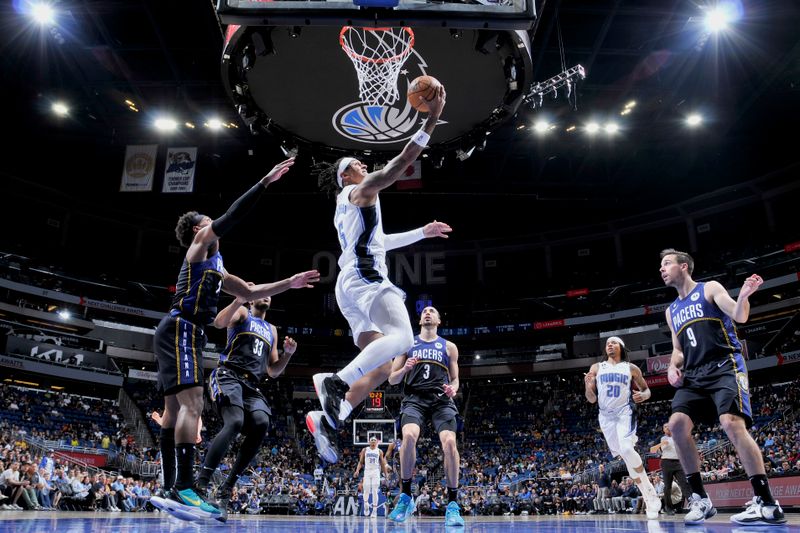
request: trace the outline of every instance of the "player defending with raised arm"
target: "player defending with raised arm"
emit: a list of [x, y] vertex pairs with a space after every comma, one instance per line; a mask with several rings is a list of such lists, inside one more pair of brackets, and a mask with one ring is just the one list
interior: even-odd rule
[[366, 165], [351, 157], [340, 158], [334, 165], [323, 163], [315, 168], [320, 186], [324, 191], [337, 193], [334, 221], [342, 252], [338, 261], [340, 270], [335, 291], [338, 306], [350, 325], [355, 343], [362, 351], [353, 361], [336, 374], [315, 374], [313, 381], [323, 409], [307, 414], [306, 422], [321, 456], [330, 463], [338, 460], [334, 430], [369, 392], [386, 380], [391, 370], [391, 360], [399, 354], [405, 354], [412, 346], [414, 334], [404, 302], [405, 294], [389, 281], [385, 257], [387, 251], [407, 246], [424, 238], [446, 237], [451, 228], [446, 224], [435, 221], [415, 230], [398, 234], [386, 235], [383, 231], [379, 192], [393, 184], [418, 157], [427, 144], [445, 105], [445, 90], [440, 85], [429, 107], [430, 111], [422, 129], [415, 134], [400, 154], [391, 160], [383, 169], [368, 174]]
[[679, 297], [665, 310], [666, 320], [672, 334], [673, 349], [668, 375], [669, 383], [678, 389], [673, 398], [669, 425], [678, 455], [693, 493], [689, 499], [690, 510], [685, 517], [685, 523], [701, 523], [717, 513], [703, 486], [700, 474], [700, 458], [691, 432], [696, 422], [718, 420], [734, 447], [751, 482], [755, 495], [746, 510], [731, 517], [731, 521], [744, 525], [780, 525], [786, 522], [783, 511], [771, 493], [766, 475], [761, 451], [748, 430], [752, 423], [748, 374], [734, 322], [744, 323], [748, 320], [750, 309], [749, 297], [764, 283], [760, 276], [752, 275], [745, 280], [737, 299], [733, 300], [723, 286], [716, 281], [696, 282], [692, 279], [694, 261], [689, 254], [672, 249], [662, 250], [660, 273], [665, 285], [676, 289]]
[[[378, 443], [377, 438], [373, 436], [369, 440], [369, 446], [363, 449], [360, 454], [359, 461], [354, 474], [354, 478], [357, 479], [363, 465], [364, 468], [363, 493], [364, 507], [364, 516], [377, 517], [377, 511], [379, 499], [380, 477], [381, 470], [388, 476], [390, 469], [384, 455], [383, 451], [378, 448]], [[367, 496], [371, 497], [372, 507], [371, 512]]]
[[[607, 339], [605, 348], [607, 360], [593, 364], [585, 377], [585, 396], [590, 403], [598, 403], [600, 427], [610, 450], [614, 456], [621, 456], [631, 477], [639, 488], [645, 501], [647, 519], [657, 519], [661, 508], [661, 502], [645, 471], [643, 462], [634, 447], [638, 439], [636, 434], [637, 422], [631, 399], [636, 403], [641, 403], [650, 398], [651, 392], [643, 376], [640, 368], [628, 362], [627, 352], [623, 340], [613, 335]], [[632, 393], [631, 387], [634, 383], [639, 390]]]
[[271, 304], [271, 296], [249, 303], [238, 297], [219, 313], [214, 322], [216, 328], [227, 328], [228, 338], [227, 344], [220, 356], [219, 365], [212, 373], [209, 382], [210, 396], [223, 422], [223, 427], [213, 440], [205, 456], [204, 463], [197, 484], [199, 489], [205, 491], [209, 485], [214, 472], [236, 438], [241, 434], [245, 436], [234, 463], [222, 485], [218, 488], [217, 497], [221, 513], [220, 521], [227, 520], [227, 506], [233, 488], [243, 472], [257, 454], [269, 429], [271, 410], [258, 386], [268, 376], [274, 380], [282, 374], [297, 348], [297, 343], [290, 337], [284, 337], [282, 355], [278, 350], [278, 337], [276, 327], [265, 320], [266, 313]]
[[169, 314], [162, 319], [154, 334], [154, 349], [158, 370], [159, 387], [164, 395], [165, 403], [160, 440], [165, 497], [154, 497], [153, 504], [181, 518], [220, 518], [219, 508], [205, 501], [195, 490], [193, 467], [196, 453], [195, 442], [197, 424], [203, 408], [203, 382], [202, 351], [207, 341], [204, 328], [215, 319], [220, 289], [249, 301], [271, 296], [292, 288], [306, 288], [319, 279], [318, 271], [303, 272], [278, 282], [250, 286], [224, 269], [218, 242], [255, 204], [266, 188], [289, 170], [293, 163], [292, 158], [277, 165], [255, 185], [231, 205], [227, 212], [216, 220], [193, 211], [180, 216], [175, 233], [180, 243], [188, 249], [179, 274], [176, 291]]
[[444, 465], [448, 494], [448, 503], [445, 516], [445, 526], [464, 526], [464, 521], [460, 514], [460, 508], [458, 503], [459, 463], [460, 459], [456, 444], [457, 410], [453, 400], [459, 388], [458, 350], [455, 344], [438, 336], [438, 327], [441, 323], [440, 313], [430, 305], [423, 310], [420, 321], [421, 330], [408, 354], [396, 357], [388, 381], [393, 385], [403, 382], [403, 399], [401, 405], [401, 427], [403, 443], [400, 453], [401, 459], [401, 494], [396, 506], [388, 518], [402, 523], [413, 511], [411, 481], [416, 461], [416, 444], [425, 421], [430, 417], [434, 430], [439, 434], [444, 456]]

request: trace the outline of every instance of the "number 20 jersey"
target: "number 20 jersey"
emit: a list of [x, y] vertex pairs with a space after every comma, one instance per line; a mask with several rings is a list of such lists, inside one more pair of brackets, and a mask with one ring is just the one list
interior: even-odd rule
[[695, 370], [715, 362], [727, 361], [733, 358], [737, 360], [741, 358], [741, 344], [737, 336], [733, 321], [713, 302], [708, 302], [705, 297], [705, 283], [700, 282], [683, 300], [679, 297], [669, 307], [673, 329], [682, 347], [684, 358], [684, 371], [690, 374]]

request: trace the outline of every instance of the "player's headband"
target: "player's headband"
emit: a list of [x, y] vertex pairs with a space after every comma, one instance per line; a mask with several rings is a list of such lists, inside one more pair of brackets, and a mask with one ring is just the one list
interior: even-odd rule
[[625, 344], [622, 340], [622, 339], [616, 336], [613, 336], [608, 338], [607, 342], [612, 340], [617, 342], [622, 348], [625, 348]]
[[193, 226], [198, 225], [201, 223], [205, 216], [199, 213], [198, 213], [192, 218], [192, 222]]
[[343, 172], [347, 170], [347, 169], [354, 160], [355, 162], [355, 158], [349, 157], [344, 157], [340, 162], [338, 166], [337, 173], [337, 182], [340, 188], [343, 188]]
[[377, 442], [377, 438], [375, 437], [371, 437], [369, 440], [370, 442], [375, 441]]

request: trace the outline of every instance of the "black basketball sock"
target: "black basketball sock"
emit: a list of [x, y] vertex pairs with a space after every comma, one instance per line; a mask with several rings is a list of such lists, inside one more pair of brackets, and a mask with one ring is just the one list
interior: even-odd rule
[[176, 472], [176, 463], [174, 433], [174, 428], [162, 428], [160, 432], [160, 441], [161, 459], [163, 479], [163, 489], [166, 491], [170, 490], [175, 484]]
[[458, 487], [454, 488], [447, 487], [448, 495], [448, 503], [451, 502], [456, 502], [457, 504], [458, 491]]
[[195, 459], [196, 449], [196, 445], [192, 443], [181, 443], [176, 444], [177, 460], [177, 478], [175, 482], [175, 488], [180, 491], [185, 489], [192, 488], [194, 484], [193, 468]]
[[702, 480], [699, 472], [693, 472], [695, 473], [685, 475], [688, 481], [693, 492], [699, 495], [703, 498], [707, 498], [708, 496], [703, 486]]
[[767, 505], [774, 505], [775, 501], [772, 495], [767, 479], [766, 475], [762, 474], [752, 476], [749, 478], [753, 488], [755, 495], [761, 497], [763, 503]]
[[408, 496], [412, 496], [411, 489], [411, 478], [407, 479], [402, 479], [401, 482], [401, 490], [403, 494], [407, 494]]

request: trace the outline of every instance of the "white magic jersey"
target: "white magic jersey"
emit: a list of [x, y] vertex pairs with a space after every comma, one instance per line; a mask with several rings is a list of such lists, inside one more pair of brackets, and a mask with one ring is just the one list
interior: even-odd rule
[[387, 269], [385, 261], [385, 236], [382, 225], [380, 202], [377, 198], [375, 206], [359, 207], [350, 202], [349, 197], [356, 185], [347, 185], [337, 197], [334, 222], [338, 235], [340, 245], [342, 252], [338, 261], [339, 267], [343, 270], [350, 268], [356, 269], [364, 280], [370, 282], [378, 282], [387, 277]]
[[373, 476], [380, 477], [380, 449], [376, 447], [374, 450], [368, 447], [365, 452], [364, 462], [365, 460], [364, 476]]
[[631, 375], [630, 364], [627, 362], [621, 362], [615, 365], [606, 361], [598, 364], [598, 372], [596, 378], [598, 405], [600, 410], [606, 412], [614, 412], [631, 403]]

